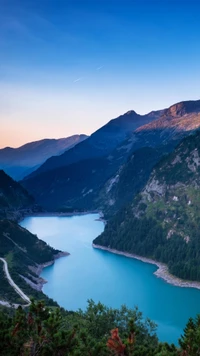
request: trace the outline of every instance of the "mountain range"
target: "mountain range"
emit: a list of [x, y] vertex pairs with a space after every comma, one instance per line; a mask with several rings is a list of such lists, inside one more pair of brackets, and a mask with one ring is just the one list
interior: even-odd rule
[[[25, 188], [29, 191], [41, 205], [50, 210], [61, 209], [72, 209], [102, 210], [106, 213], [111, 214], [115, 212], [128, 201], [144, 186], [154, 165], [159, 161], [162, 156], [172, 151], [182, 138], [191, 134], [200, 127], [200, 101], [188, 101], [173, 105], [168, 108], [141, 116], [131, 111], [111, 121], [88, 138], [60, 156], [49, 159], [35, 171], [21, 182]], [[125, 195], [123, 191], [124, 184], [128, 184]]]
[[15, 179], [18, 180], [29, 174], [36, 169], [50, 157], [62, 154], [65, 151], [73, 147], [78, 143], [86, 139], [88, 137], [85, 135], [74, 135], [66, 138], [56, 139], [45, 139], [33, 142], [31, 142], [17, 148], [5, 147], [7, 148], [0, 149], [0, 168], [4, 170], [8, 174]]
[[[136, 254], [166, 263], [171, 273], [185, 279], [200, 280], [200, 270], [199, 266], [200, 254], [199, 226], [200, 218], [199, 200], [200, 176], [200, 100], [177, 103], [169, 108], [141, 116], [132, 111], [110, 122], [91, 136], [59, 156], [48, 159], [40, 168], [21, 182], [23, 186], [7, 175], [4, 171], [0, 170], [0, 254], [7, 262], [13, 278], [26, 292], [28, 296], [42, 297], [41, 287], [44, 282], [38, 276], [38, 269], [40, 264], [52, 261], [62, 253], [51, 248], [24, 229], [18, 226], [17, 221], [24, 215], [39, 211], [41, 205], [47, 210], [73, 211], [77, 210], [102, 210], [107, 220], [104, 232], [93, 243], [109, 248]], [[17, 299], [4, 276], [0, 276], [1, 281], [5, 286], [1, 294], [1, 298]]]

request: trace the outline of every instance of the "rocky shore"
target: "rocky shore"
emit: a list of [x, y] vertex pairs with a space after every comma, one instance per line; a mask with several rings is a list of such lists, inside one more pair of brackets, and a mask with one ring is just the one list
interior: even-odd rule
[[27, 278], [22, 278], [25, 279], [27, 284], [29, 284], [32, 288], [37, 290], [40, 291], [42, 290], [44, 284], [48, 282], [40, 276], [41, 272], [42, 272], [43, 268], [53, 265], [56, 259], [70, 255], [70, 253], [66, 252], [60, 252], [55, 255], [53, 260], [42, 264], [38, 264], [37, 267], [29, 266], [29, 269], [33, 272], [39, 277], [34, 279], [36, 283], [34, 283], [30, 280]]
[[162, 263], [153, 260], [148, 258], [143, 257], [133, 254], [125, 252], [120, 251], [106, 247], [98, 245], [95, 245], [94, 243], [92, 244], [93, 248], [104, 250], [109, 252], [112, 253], [124, 256], [129, 258], [133, 258], [142, 261], [142, 262], [156, 265], [159, 268], [153, 273], [159, 278], [161, 278], [166, 282], [175, 286], [193, 288], [200, 289], [200, 282], [191, 281], [183, 280], [174, 276], [169, 273], [168, 266]]

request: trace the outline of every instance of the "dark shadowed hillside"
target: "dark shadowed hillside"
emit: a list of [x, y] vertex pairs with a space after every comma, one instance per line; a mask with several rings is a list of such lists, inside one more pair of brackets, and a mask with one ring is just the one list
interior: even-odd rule
[[[38, 206], [34, 205], [34, 200], [22, 186], [11, 178], [2, 170], [0, 172], [0, 257], [5, 259], [8, 265], [10, 274], [14, 281], [23, 291], [27, 295], [48, 300], [44, 294], [40, 292], [44, 281], [39, 277], [40, 265], [47, 262], [53, 263], [55, 258], [66, 254], [63, 254], [59, 251], [52, 248], [25, 229], [19, 226], [16, 221], [24, 215], [28, 213], [30, 214], [38, 210]], [[21, 304], [24, 303], [15, 290], [8, 282], [3, 269], [3, 264], [1, 260], [0, 267], [0, 282], [1, 286], [0, 295], [0, 302], [12, 302]]]
[[17, 217], [20, 213], [20, 211], [29, 210], [31, 211], [34, 207], [35, 202], [33, 197], [17, 182], [15, 181], [10, 177], [2, 170], [0, 170], [0, 217], [9, 217], [7, 216], [14, 218], [16, 215], [16, 219]]
[[14, 179], [19, 180], [23, 178], [24, 176], [29, 174], [36, 169], [47, 159], [52, 156], [56, 156], [61, 154], [65, 151], [73, 147], [78, 143], [86, 139], [88, 137], [85, 135], [75, 135], [70, 137], [58, 139], [46, 139], [38, 141], [28, 143], [18, 148], [7, 147], [3, 149], [0, 149], [0, 168], [5, 169], [6, 173], [13, 177]]
[[105, 125], [95, 132], [86, 140], [58, 157], [54, 157], [50, 158], [40, 167], [31, 175], [31, 177], [35, 176], [40, 173], [57, 168], [71, 164], [86, 159], [97, 157], [102, 157], [107, 155], [129, 136], [135, 129], [156, 119], [160, 114], [160, 112], [156, 112], [145, 115], [138, 115], [135, 111], [130, 111], [123, 115], [122, 115], [117, 118], [110, 121]]

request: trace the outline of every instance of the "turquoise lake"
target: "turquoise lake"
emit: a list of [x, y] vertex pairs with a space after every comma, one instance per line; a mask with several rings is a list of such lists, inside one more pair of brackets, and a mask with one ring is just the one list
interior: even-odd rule
[[27, 217], [21, 223], [21, 225], [55, 248], [69, 252], [70, 256], [64, 257], [57, 260], [54, 265], [45, 268], [42, 272], [41, 276], [49, 282], [44, 285], [43, 291], [62, 306], [69, 310], [76, 310], [80, 308], [85, 309], [89, 298], [97, 302], [100, 301], [108, 306], [117, 307], [124, 304], [132, 308], [137, 305], [145, 317], [148, 317], [158, 324], [157, 333], [160, 340], [170, 342], [176, 343], [189, 317], [193, 317], [200, 312], [200, 290], [192, 288], [182, 288], [173, 286], [156, 277], [153, 273], [157, 268], [156, 266], [119, 255], [115, 255], [105, 251], [93, 249], [91, 244], [94, 238], [100, 234], [104, 229], [104, 224], [100, 221], [95, 220], [99, 218], [99, 214], [89, 214], [66, 217]]

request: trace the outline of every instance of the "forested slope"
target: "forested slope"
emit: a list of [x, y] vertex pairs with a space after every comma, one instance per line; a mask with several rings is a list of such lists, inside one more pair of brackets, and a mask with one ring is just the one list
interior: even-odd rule
[[[22, 290], [26, 294], [30, 297], [42, 298], [53, 304], [41, 291], [44, 281], [40, 278], [38, 276], [41, 269], [40, 265], [50, 262], [53, 263], [55, 258], [63, 254], [61, 252], [52, 248], [25, 229], [19, 226], [16, 221], [24, 215], [32, 213], [38, 210], [38, 207], [34, 204], [34, 200], [22, 186], [2, 171], [0, 171], [0, 257], [5, 259], [8, 264], [9, 273], [14, 281]], [[23, 303], [12, 287], [10, 286], [3, 270], [3, 264], [0, 262], [0, 278], [1, 282], [0, 295], [0, 300], [15, 303]]]
[[175, 151], [162, 159], [156, 166], [152, 173], [150, 178], [141, 193], [136, 196], [132, 203], [121, 211], [113, 218], [108, 223], [103, 234], [95, 239], [93, 243], [151, 258], [163, 262], [167, 264], [171, 273], [181, 278], [200, 281], [200, 235], [199, 231], [200, 217], [200, 134], [198, 131], [196, 134], [184, 139], [178, 146]]
[[[53, 262], [56, 257], [62, 254], [61, 252], [52, 248], [42, 241], [25, 229], [22, 228], [14, 222], [9, 220], [3, 219], [5, 220], [0, 220], [0, 257], [5, 258], [8, 264], [9, 272], [14, 281], [29, 297], [34, 296], [37, 298], [43, 298], [48, 300], [41, 291], [42, 286], [44, 282], [38, 275], [40, 269], [40, 265], [50, 262]], [[3, 269], [3, 265], [0, 264], [1, 269], [0, 274], [2, 281], [0, 293], [0, 299], [9, 302], [17, 303], [20, 297], [15, 293], [13, 289], [7, 282], [2, 274]]]

